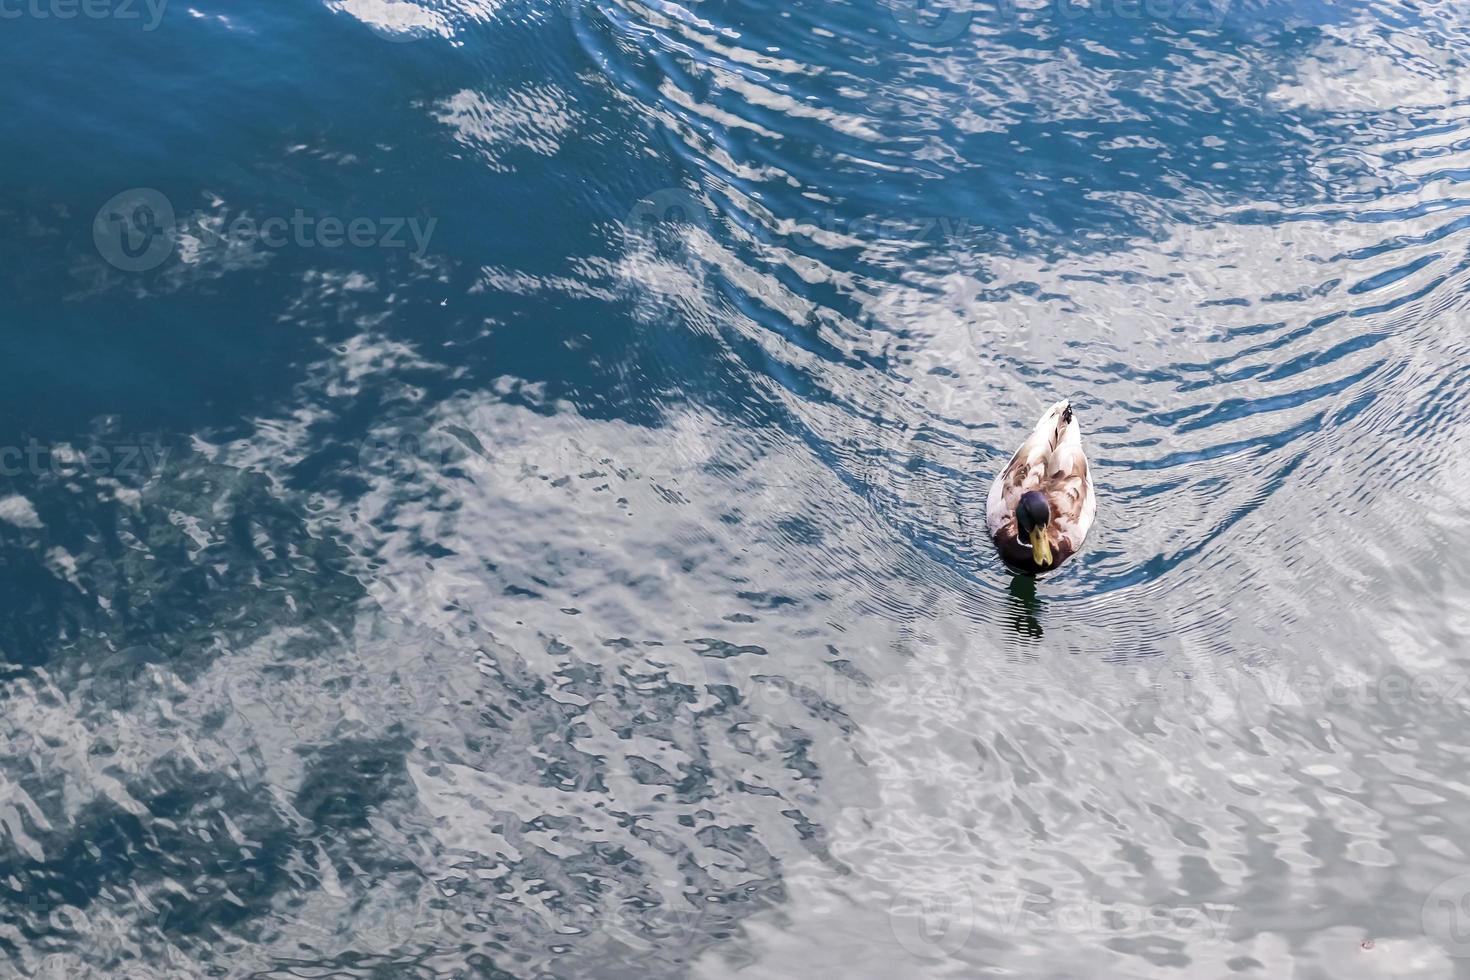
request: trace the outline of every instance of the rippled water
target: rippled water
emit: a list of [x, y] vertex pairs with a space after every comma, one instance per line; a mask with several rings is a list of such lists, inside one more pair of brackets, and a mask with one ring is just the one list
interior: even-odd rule
[[[1345, 977], [1470, 975], [1468, 583], [1470, 11], [1461, 4], [1306, 0], [850, 0], [630, 0], [144, 4], [26, 0], [0, 26], [11, 91], [0, 125], [7, 176], [0, 198], [6, 309], [0, 340], [0, 973], [30, 977]], [[1010, 578], [983, 535], [987, 483], [1045, 406], [1065, 395], [1078, 405], [1101, 502], [1087, 551], [1040, 585]]]

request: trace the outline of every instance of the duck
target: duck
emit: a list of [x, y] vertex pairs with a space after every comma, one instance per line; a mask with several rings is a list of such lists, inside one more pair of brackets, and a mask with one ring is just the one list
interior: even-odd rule
[[987, 501], [987, 528], [999, 556], [1007, 567], [1020, 575], [1037, 576], [1055, 571], [1080, 550], [1093, 523], [1097, 504], [1088, 460], [1083, 449], [1080, 423], [1069, 399], [1051, 405], [991, 485]]

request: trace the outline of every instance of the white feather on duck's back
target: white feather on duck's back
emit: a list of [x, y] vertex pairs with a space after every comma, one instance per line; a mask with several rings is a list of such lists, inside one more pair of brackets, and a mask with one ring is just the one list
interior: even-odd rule
[[[1096, 502], [1087, 459], [1082, 446], [1080, 424], [1067, 399], [1052, 404], [992, 484], [987, 501], [987, 528], [1002, 560], [1015, 571], [1034, 575], [1054, 570], [1080, 549], [1095, 517]], [[1043, 496], [1051, 515], [1036, 540], [1026, 533], [1016, 512], [1022, 497], [1029, 493]]]
[[[1043, 414], [1006, 466], [993, 480], [987, 502], [987, 526], [994, 535], [1005, 515], [1005, 487], [1008, 474], [1025, 473], [1029, 478], [1034, 470], [1046, 470], [1046, 456], [1050, 454], [1061, 415], [1071, 405], [1067, 399], [1055, 403]], [[1076, 443], [1080, 451], [1080, 427], [1074, 424], [1068, 427], [1076, 432]], [[1011, 501], [1010, 511], [1014, 511], [1015, 502]]]

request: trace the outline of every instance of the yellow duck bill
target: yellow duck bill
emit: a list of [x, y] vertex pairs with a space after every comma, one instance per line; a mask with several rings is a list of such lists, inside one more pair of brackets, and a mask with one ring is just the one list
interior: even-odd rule
[[1031, 529], [1029, 536], [1032, 551], [1033, 561], [1039, 566], [1046, 566], [1051, 564], [1053, 556], [1045, 529], [1041, 527]]

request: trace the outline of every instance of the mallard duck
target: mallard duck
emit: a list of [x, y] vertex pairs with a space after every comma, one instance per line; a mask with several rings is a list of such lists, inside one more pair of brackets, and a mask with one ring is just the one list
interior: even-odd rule
[[990, 487], [987, 505], [987, 528], [1002, 561], [1015, 572], [1034, 576], [1055, 570], [1080, 549], [1096, 515], [1096, 500], [1078, 422], [1068, 399], [1052, 404]]

